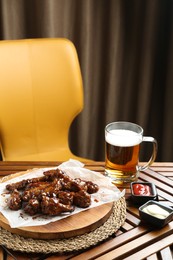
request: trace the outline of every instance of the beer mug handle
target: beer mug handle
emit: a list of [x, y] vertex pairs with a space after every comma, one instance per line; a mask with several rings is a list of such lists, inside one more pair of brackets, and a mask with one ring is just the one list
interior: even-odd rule
[[151, 142], [153, 145], [153, 149], [152, 154], [149, 160], [145, 165], [141, 166], [139, 166], [139, 171], [145, 170], [146, 169], [154, 162], [156, 158], [157, 152], [158, 147], [156, 139], [152, 137], [147, 136], [143, 136], [142, 142]]

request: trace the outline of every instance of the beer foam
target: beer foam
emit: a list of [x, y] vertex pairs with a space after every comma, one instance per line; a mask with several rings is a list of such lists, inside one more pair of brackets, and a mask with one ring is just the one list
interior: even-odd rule
[[114, 129], [115, 130], [110, 130], [109, 133], [106, 133], [105, 139], [107, 143], [111, 144], [115, 146], [127, 147], [136, 145], [142, 142], [142, 136], [130, 130]]

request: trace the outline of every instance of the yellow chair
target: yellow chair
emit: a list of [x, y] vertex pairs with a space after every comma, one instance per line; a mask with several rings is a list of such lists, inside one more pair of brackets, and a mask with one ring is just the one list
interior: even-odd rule
[[80, 113], [83, 108], [83, 87], [81, 73], [78, 59], [75, 47], [69, 40], [61, 38], [51, 38], [47, 39], [33, 39], [0, 41], [0, 138], [2, 159], [7, 161], [30, 161], [32, 160], [37, 161], [41, 160], [62, 161], [71, 158], [83, 161], [87, 161], [87, 159], [76, 156], [70, 151], [68, 138], [70, 125], [75, 117]]

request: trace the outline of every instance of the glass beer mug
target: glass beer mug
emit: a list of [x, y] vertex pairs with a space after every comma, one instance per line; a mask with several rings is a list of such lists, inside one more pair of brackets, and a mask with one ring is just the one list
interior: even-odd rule
[[[113, 183], [118, 184], [129, 183], [138, 179], [139, 172], [148, 168], [155, 160], [157, 153], [157, 142], [155, 138], [147, 136], [143, 136], [143, 131], [142, 127], [136, 124], [129, 122], [123, 122], [113, 122], [109, 124], [105, 127], [105, 157], [106, 155], [105, 164], [105, 174], [113, 179]], [[143, 142], [151, 142], [153, 147], [151, 156], [148, 162], [144, 166], [139, 166], [139, 160], [140, 144]]]

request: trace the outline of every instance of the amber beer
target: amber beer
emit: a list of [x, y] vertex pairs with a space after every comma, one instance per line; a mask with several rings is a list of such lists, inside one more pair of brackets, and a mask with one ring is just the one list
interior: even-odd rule
[[132, 131], [128, 130], [114, 129], [115, 130], [110, 130], [107, 134], [105, 138], [106, 144], [106, 169], [105, 169], [108, 174], [108, 175], [114, 179], [119, 179], [123, 181], [123, 179], [126, 181], [131, 181], [136, 180], [137, 176], [136, 177], [139, 158], [139, 149], [141, 141], [142, 141], [141, 136]]
[[108, 175], [114, 179], [129, 181], [131, 181], [136, 180], [137, 176], [137, 170], [139, 158], [139, 151], [141, 140], [142, 142], [141, 136], [132, 131], [128, 130], [114, 129], [115, 130], [110, 130], [107, 134], [105, 138], [106, 144], [106, 169], [105, 169]]
[[[156, 157], [157, 153], [157, 143], [156, 139], [150, 136], [143, 136], [143, 129], [139, 125], [129, 122], [124, 122], [120, 121], [118, 122], [113, 122], [107, 125], [105, 129], [105, 151], [105, 174], [111, 177], [111, 178], [115, 184], [122, 184], [130, 182], [137, 180], [140, 171], [147, 169], [154, 161]], [[153, 149], [149, 161], [139, 167], [139, 154], [140, 146], [141, 142], [151, 142]]]

